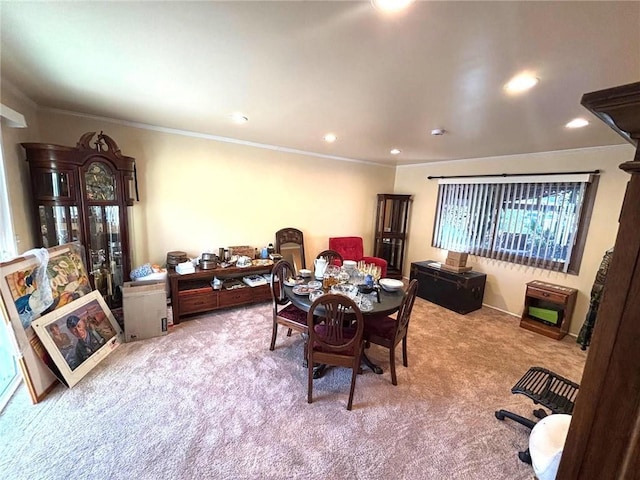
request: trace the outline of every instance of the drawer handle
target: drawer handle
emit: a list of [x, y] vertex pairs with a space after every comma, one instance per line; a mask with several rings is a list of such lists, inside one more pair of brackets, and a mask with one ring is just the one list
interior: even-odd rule
[[548, 297], [551, 295], [547, 292], [543, 292], [542, 294], [544, 297]]

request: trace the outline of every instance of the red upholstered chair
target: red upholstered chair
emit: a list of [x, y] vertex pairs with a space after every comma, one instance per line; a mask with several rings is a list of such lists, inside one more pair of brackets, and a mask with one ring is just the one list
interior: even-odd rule
[[364, 261], [367, 263], [371, 263], [381, 267], [381, 278], [386, 277], [387, 269], [387, 260], [378, 257], [364, 256], [363, 239], [360, 237], [333, 237], [329, 239], [329, 249], [334, 250], [340, 254], [344, 260]]

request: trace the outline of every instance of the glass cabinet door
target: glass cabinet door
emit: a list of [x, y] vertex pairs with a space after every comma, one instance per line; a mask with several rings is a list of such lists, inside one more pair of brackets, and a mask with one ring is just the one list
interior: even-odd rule
[[40, 230], [43, 247], [47, 248], [71, 242], [80, 240], [79, 228], [78, 209], [76, 206], [62, 206], [40, 205], [39, 210]]
[[376, 221], [375, 239], [374, 243], [375, 247], [375, 256], [383, 258], [388, 261], [387, 271], [387, 275], [392, 278], [402, 278], [402, 272], [407, 234], [409, 208], [411, 199], [411, 195], [383, 194], [379, 194]]
[[90, 206], [88, 217], [90, 232], [89, 242], [90, 270], [94, 277], [95, 289], [101, 292], [103, 296], [110, 297], [116, 292], [116, 287], [122, 286], [124, 277], [123, 266], [123, 257], [121, 240], [120, 207], [116, 206]]

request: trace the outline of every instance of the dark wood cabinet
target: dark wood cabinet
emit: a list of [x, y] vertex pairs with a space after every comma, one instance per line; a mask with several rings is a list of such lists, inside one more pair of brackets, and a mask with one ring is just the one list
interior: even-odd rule
[[523, 312], [520, 323], [520, 327], [524, 328], [557, 340], [561, 339], [568, 333], [577, 297], [577, 290], [572, 288], [562, 286], [540, 281], [527, 282]]
[[387, 194], [378, 194], [374, 244], [374, 256], [385, 259], [387, 263], [387, 277], [401, 279], [403, 275], [403, 266], [407, 235], [408, 220], [411, 195]]
[[609, 478], [622, 479], [638, 479], [640, 470], [640, 410], [638, 400], [640, 396], [640, 323], [638, 319], [640, 308], [640, 203], [640, 82], [585, 94], [582, 99], [582, 105], [633, 144], [636, 149], [634, 158], [620, 165], [621, 169], [630, 175], [619, 219], [619, 226], [613, 254], [607, 276], [596, 323], [558, 472], [556, 478], [566, 480], [585, 480]]
[[486, 281], [486, 274], [472, 271], [461, 273], [452, 272], [441, 269], [438, 262], [432, 261], [411, 263], [410, 280], [417, 279], [419, 284], [417, 295], [422, 298], [461, 314], [465, 314], [481, 308], [482, 304]]
[[[234, 280], [242, 281], [242, 277], [250, 275], [270, 272], [273, 265], [269, 266], [232, 267], [204, 270], [197, 267], [195, 273], [180, 274], [169, 268], [168, 276], [169, 280], [173, 319], [174, 324], [179, 324], [182, 318], [189, 315], [211, 311], [222, 308], [268, 301], [272, 298], [269, 284], [250, 287], [242, 283], [240, 288], [225, 289], [225, 281]], [[211, 283], [215, 276], [224, 282], [219, 291], [212, 288]]]
[[109, 305], [113, 307], [121, 305], [121, 287], [128, 278], [131, 269], [128, 230], [128, 207], [133, 206], [135, 189], [135, 167], [133, 158], [122, 155], [116, 143], [109, 137], [101, 132], [91, 146], [95, 132], [88, 132], [82, 136], [75, 147], [38, 143], [23, 143], [30, 169], [32, 191], [35, 241], [36, 245], [47, 248], [77, 240], [84, 248], [87, 268], [94, 289], [99, 290]]

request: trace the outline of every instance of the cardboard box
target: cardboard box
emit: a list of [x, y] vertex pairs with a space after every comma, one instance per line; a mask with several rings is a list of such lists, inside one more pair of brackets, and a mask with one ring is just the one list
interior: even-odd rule
[[467, 262], [468, 254], [464, 252], [448, 251], [447, 257], [444, 264], [456, 267], [465, 267]]
[[468, 266], [454, 266], [445, 264], [441, 264], [440, 267], [441, 269], [457, 273], [461, 273], [468, 272], [472, 270], [472, 267]]
[[123, 306], [125, 342], [145, 339], [167, 334], [168, 329], [166, 292], [164, 281], [138, 281], [123, 283]]

